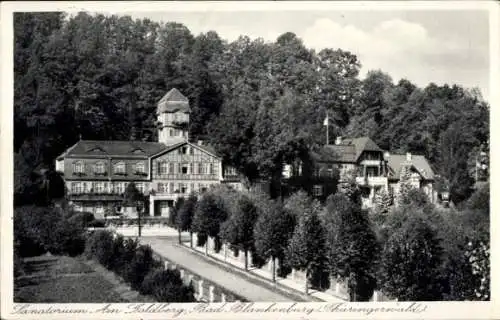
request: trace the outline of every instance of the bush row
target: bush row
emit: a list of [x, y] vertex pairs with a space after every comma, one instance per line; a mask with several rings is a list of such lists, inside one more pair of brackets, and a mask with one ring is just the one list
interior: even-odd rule
[[134, 289], [145, 295], [150, 295], [160, 302], [194, 302], [194, 290], [191, 285], [185, 286], [178, 271], [174, 270], [163, 270], [163, 266], [161, 262], [154, 259], [152, 250], [149, 246], [143, 245], [139, 245], [137, 240], [131, 239], [125, 239], [120, 235], [115, 235], [109, 231], [105, 230], [99, 230], [90, 234], [87, 240], [85, 250], [85, 256], [89, 259], [94, 259], [108, 269], [113, 271], [119, 275]]
[[51, 207], [25, 206], [15, 208], [14, 215], [14, 242], [17, 253], [20, 257], [34, 256], [50, 252], [53, 254], [66, 254], [72, 256], [80, 255], [83, 252], [85, 244], [85, 232], [86, 222], [90, 218], [82, 216], [71, 211], [66, 211], [60, 208]]

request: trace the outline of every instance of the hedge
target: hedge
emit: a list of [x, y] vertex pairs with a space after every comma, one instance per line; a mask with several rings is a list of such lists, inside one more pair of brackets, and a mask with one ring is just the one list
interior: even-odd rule
[[191, 284], [187, 286], [183, 284], [179, 271], [175, 270], [169, 270], [153, 269], [145, 277], [140, 290], [141, 293], [153, 296], [158, 302], [195, 302], [194, 293], [194, 289]]
[[137, 290], [143, 294], [151, 295], [161, 302], [194, 302], [194, 290], [189, 286], [185, 286], [182, 281], [178, 272], [162, 270], [163, 266], [161, 262], [154, 259], [153, 252], [151, 247], [144, 245], [139, 246], [137, 240], [131, 239], [125, 239], [120, 235], [115, 235], [111, 232], [107, 230], [99, 230], [91, 233], [87, 239], [85, 253], [87, 258], [96, 260], [108, 269], [113, 271], [119, 275], [130, 285], [132, 289]]

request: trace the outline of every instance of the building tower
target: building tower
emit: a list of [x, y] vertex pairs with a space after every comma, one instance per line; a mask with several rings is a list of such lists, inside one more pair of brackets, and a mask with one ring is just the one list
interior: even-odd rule
[[188, 98], [185, 96], [175, 88], [173, 88], [158, 102], [157, 107], [158, 135], [158, 142], [163, 143], [168, 146], [171, 145], [188, 140], [189, 122], [190, 108]]

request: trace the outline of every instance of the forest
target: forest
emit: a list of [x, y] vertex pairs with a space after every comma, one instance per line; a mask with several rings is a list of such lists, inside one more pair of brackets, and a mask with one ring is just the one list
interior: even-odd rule
[[[46, 181], [52, 177], [55, 157], [80, 139], [103, 139], [156, 141], [156, 103], [169, 89], [176, 88], [189, 98], [191, 106], [190, 139], [207, 141], [212, 144], [225, 160], [240, 170], [250, 182], [260, 178], [272, 178], [281, 172], [283, 162], [300, 157], [307, 151], [325, 144], [325, 128], [322, 123], [327, 114], [332, 121], [329, 133], [331, 142], [339, 135], [352, 137], [369, 136], [382, 148], [394, 152], [408, 152], [425, 155], [440, 178], [440, 185], [450, 190], [452, 202], [461, 203], [472, 195], [479, 150], [489, 151], [489, 105], [476, 90], [453, 84], [438, 85], [431, 82], [423, 89], [406, 79], [393, 79], [381, 70], [372, 70], [361, 80], [360, 73], [362, 63], [353, 53], [335, 47], [335, 43], [319, 52], [308, 48], [294, 33], [283, 33], [273, 43], [241, 35], [236, 41], [228, 42], [213, 31], [195, 35], [185, 26], [176, 22], [157, 22], [146, 19], [134, 20], [129, 16], [109, 16], [81, 12], [73, 16], [56, 12], [40, 13], [15, 13], [14, 18], [14, 116], [15, 204], [28, 204], [46, 196]], [[50, 196], [57, 196], [58, 191], [51, 187]]]

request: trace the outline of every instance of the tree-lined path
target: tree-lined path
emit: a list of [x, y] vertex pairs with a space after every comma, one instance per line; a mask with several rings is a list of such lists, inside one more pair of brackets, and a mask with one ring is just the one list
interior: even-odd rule
[[150, 245], [155, 252], [181, 266], [185, 266], [197, 273], [202, 277], [210, 280], [218, 284], [251, 301], [293, 301], [297, 299], [273, 291], [263, 286], [257, 284], [251, 281], [247, 278], [236, 273], [230, 272], [187, 250], [176, 246], [177, 237], [142, 237], [141, 243]]

